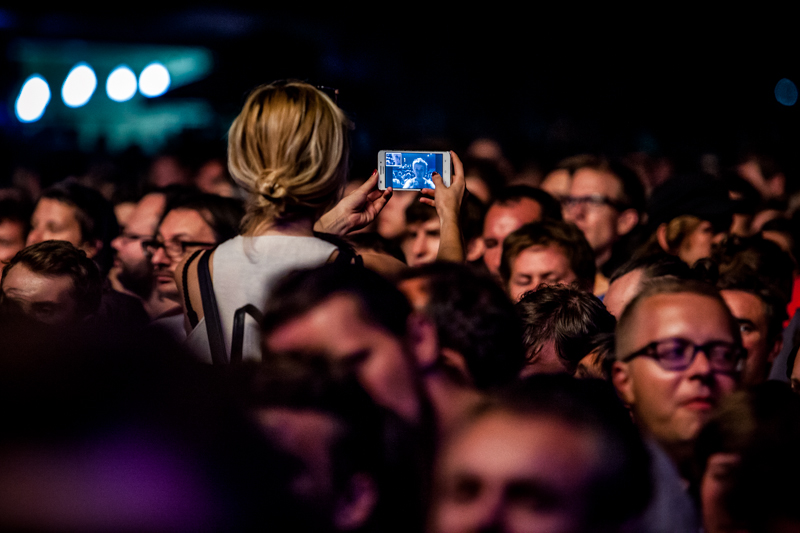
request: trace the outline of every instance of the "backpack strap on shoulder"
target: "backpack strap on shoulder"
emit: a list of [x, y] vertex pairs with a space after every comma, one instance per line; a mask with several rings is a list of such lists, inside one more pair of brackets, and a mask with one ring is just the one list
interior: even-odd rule
[[195, 310], [193, 309], [189, 293], [188, 282], [188, 272], [190, 265], [198, 256], [204, 250], [198, 250], [193, 253], [183, 266], [182, 273], [182, 280], [184, 303], [186, 310], [187, 317], [192, 328], [195, 328], [199, 322], [198, 316]]
[[364, 266], [362, 257], [358, 254], [353, 246], [344, 238], [331, 234], [318, 232], [314, 232], [314, 236], [337, 246], [338, 248], [338, 253], [336, 258], [332, 263], [339, 265], [352, 265], [362, 267]]
[[225, 346], [220, 315], [214, 291], [209, 268], [209, 258], [214, 250], [204, 250], [200, 256], [198, 264], [198, 278], [205, 320], [212, 360], [213, 364], [228, 364], [228, 358]]

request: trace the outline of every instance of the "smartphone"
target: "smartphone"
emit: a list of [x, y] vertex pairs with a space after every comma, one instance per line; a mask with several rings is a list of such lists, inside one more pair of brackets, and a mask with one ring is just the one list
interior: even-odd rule
[[446, 187], [450, 187], [451, 173], [451, 158], [449, 152], [416, 152], [392, 150], [381, 150], [378, 155], [379, 189], [384, 190], [391, 187], [395, 190], [418, 191], [424, 188], [435, 189], [431, 176], [434, 171], [440, 174]]

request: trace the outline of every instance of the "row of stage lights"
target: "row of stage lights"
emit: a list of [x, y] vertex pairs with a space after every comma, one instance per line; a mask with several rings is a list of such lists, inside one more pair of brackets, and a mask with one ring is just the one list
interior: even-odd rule
[[[145, 67], [137, 78], [134, 72], [126, 65], [121, 65], [112, 70], [106, 80], [106, 95], [115, 102], [124, 102], [133, 98], [138, 90], [144, 97], [153, 98], [162, 95], [169, 89], [171, 81], [169, 72], [163, 64], [155, 62]], [[25, 123], [35, 122], [42, 117], [51, 99], [50, 86], [40, 74], [32, 74], [23, 84], [15, 104], [15, 113], [19, 121]], [[92, 67], [84, 61], [74, 66], [65, 79], [61, 89], [61, 96], [65, 105], [71, 108], [77, 108], [87, 104], [94, 94], [97, 87], [97, 77]]]

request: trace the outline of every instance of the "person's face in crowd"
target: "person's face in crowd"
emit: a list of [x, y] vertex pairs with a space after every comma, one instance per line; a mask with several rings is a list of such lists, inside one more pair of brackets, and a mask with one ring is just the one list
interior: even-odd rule
[[700, 497], [704, 532], [710, 533], [730, 533], [743, 530], [737, 528], [728, 512], [725, 500], [728, 493], [732, 486], [733, 472], [738, 466], [741, 459], [738, 453], [716, 453], [709, 456], [703, 475], [700, 488]]
[[401, 248], [406, 258], [407, 265], [411, 267], [431, 263], [435, 261], [438, 253], [440, 238], [440, 225], [438, 217], [434, 217], [426, 221], [410, 223], [407, 225], [406, 232], [401, 242]]
[[596, 439], [591, 434], [551, 417], [522, 416], [502, 411], [485, 415], [453, 439], [441, 452], [436, 471], [435, 501], [431, 521], [431, 532], [436, 533], [491, 531], [516, 532], [568, 532], [585, 531], [585, 512], [588, 506], [589, 485], [602, 460], [597, 454]]
[[31, 229], [27, 237], [26, 246], [50, 240], [61, 240], [66, 241], [81, 249], [91, 258], [95, 256], [98, 250], [94, 243], [84, 242], [81, 227], [77, 217], [77, 208], [61, 201], [49, 198], [41, 198], [37, 204], [31, 219]]
[[377, 232], [383, 237], [390, 240], [401, 236], [406, 227], [405, 210], [414, 200], [416, 196], [412, 193], [395, 191], [395, 192], [387, 203], [382, 211], [378, 214], [377, 223]]
[[426, 166], [420, 163], [418, 163], [413, 165], [414, 174], [416, 178], [421, 179], [425, 178], [427, 173], [427, 170]]
[[3, 298], [7, 303], [12, 304], [24, 314], [43, 323], [54, 325], [62, 325], [71, 323], [78, 319], [78, 303], [74, 297], [74, 283], [70, 275], [46, 276], [33, 272], [25, 264], [19, 263], [12, 267], [2, 281]]
[[629, 302], [638, 294], [640, 283], [642, 276], [642, 269], [636, 269], [621, 276], [613, 281], [609, 286], [603, 299], [603, 302], [607, 310], [618, 319]]
[[[178, 208], [171, 210], [163, 219], [157, 231], [157, 241], [173, 249], [172, 252], [163, 246], [154, 251], [151, 258], [156, 282], [156, 288], [161, 296], [178, 302], [180, 298], [174, 276], [174, 272], [177, 266], [186, 256], [196, 250], [204, 247], [208, 248], [215, 244], [215, 236], [211, 227], [196, 210]], [[187, 247], [184, 253], [180, 244], [185, 242], [204, 243], [204, 246]]]
[[781, 341], [770, 343], [768, 337], [768, 327], [765, 303], [757, 296], [749, 292], [737, 290], [722, 290], [720, 293], [739, 324], [743, 347], [747, 350], [747, 355], [741, 375], [742, 385], [754, 385], [766, 380], [772, 362], [780, 350], [782, 343]]
[[343, 294], [328, 298], [306, 313], [285, 323], [263, 338], [263, 345], [266, 351], [276, 352], [307, 351], [324, 353], [337, 363], [353, 369], [360, 382], [376, 403], [392, 410], [407, 420], [418, 421], [421, 408], [415, 379], [414, 358], [406, 349], [404, 342], [385, 329], [366, 318], [356, 297]]
[[141, 199], [134, 209], [123, 232], [110, 243], [116, 253], [114, 266], [118, 271], [118, 278], [124, 287], [137, 293], [139, 288], [145, 288], [149, 289], [152, 285], [152, 264], [143, 247], [142, 242], [151, 239], [155, 233], [165, 202], [164, 194], [154, 193], [145, 196]]
[[[670, 370], [663, 368], [655, 358], [644, 356], [635, 357], [627, 362], [615, 361], [613, 369], [613, 382], [624, 401], [631, 406], [639, 426], [666, 447], [691, 444], [721, 398], [733, 392], [737, 384], [737, 376], [733, 373], [724, 373], [712, 369], [707, 354], [700, 350], [686, 370]], [[625, 332], [617, 338], [617, 349], [620, 360], [655, 341], [680, 338], [701, 346], [714, 340], [733, 344], [734, 340], [730, 327], [728, 310], [719, 302], [708, 296], [691, 293], [654, 295], [639, 303]]]
[[542, 220], [542, 207], [534, 200], [526, 198], [505, 204], [493, 204], [489, 209], [484, 220], [483, 238], [485, 249], [483, 259], [490, 273], [499, 277], [499, 269], [501, 261], [503, 241], [511, 233], [527, 223]]
[[721, 241], [725, 234], [716, 232], [709, 221], [702, 221], [696, 228], [683, 239], [678, 249], [678, 256], [686, 263], [691, 266], [699, 260], [710, 256], [712, 252], [712, 246], [716, 243]]
[[12, 258], [19, 251], [25, 247], [26, 238], [24, 225], [21, 222], [9, 219], [0, 220], [0, 268]]
[[[599, 260], [607, 259], [611, 252], [611, 248], [620, 236], [630, 231], [638, 220], [628, 216], [621, 218], [619, 210], [608, 203], [585, 201], [566, 202], [563, 214], [565, 220], [574, 223], [584, 234]], [[620, 201], [623, 192], [621, 183], [615, 176], [609, 173], [588, 168], [582, 168], [575, 172], [570, 188], [569, 197], [579, 199], [593, 196], [613, 202]]]
[[543, 284], [561, 284], [568, 285], [576, 281], [577, 277], [571, 267], [569, 260], [560, 246], [553, 244], [548, 245], [538, 245], [527, 248], [517, 255], [511, 266], [511, 271], [507, 289], [509, 295], [514, 302], [519, 301], [523, 294], [536, 288]]

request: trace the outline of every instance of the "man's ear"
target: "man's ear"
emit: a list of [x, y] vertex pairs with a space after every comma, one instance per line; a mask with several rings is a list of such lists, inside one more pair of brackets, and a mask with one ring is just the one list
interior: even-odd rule
[[666, 252], [670, 253], [670, 246], [667, 239], [667, 223], [662, 223], [657, 227], [656, 234], [657, 240], [661, 248]]
[[445, 366], [452, 370], [452, 372], [458, 375], [459, 382], [470, 386], [474, 385], [472, 377], [470, 373], [463, 355], [453, 349], [447, 348], [441, 348], [439, 354], [439, 362]]
[[767, 359], [770, 364], [774, 363], [774, 362], [782, 349], [783, 345], [783, 340], [782, 335], [779, 335], [773, 345], [772, 349], [768, 354]]
[[337, 500], [333, 518], [334, 525], [337, 531], [345, 531], [358, 529], [365, 525], [372, 514], [378, 500], [378, 491], [373, 478], [365, 473], [355, 473], [348, 482], [344, 494], [341, 494]]
[[629, 363], [619, 361], [615, 361], [612, 366], [611, 375], [611, 380], [621, 399], [629, 406], [635, 404], [635, 397], [632, 377], [630, 373], [630, 368]]
[[93, 240], [85, 241], [79, 248], [85, 252], [88, 258], [93, 259], [99, 252], [102, 249], [103, 245], [102, 241], [97, 239]]
[[437, 362], [439, 355], [439, 351], [438, 338], [435, 326], [430, 318], [419, 312], [413, 312], [408, 316], [407, 327], [407, 333], [409, 348], [415, 359], [418, 368], [423, 371], [432, 368]]
[[617, 234], [620, 236], [626, 235], [638, 225], [640, 219], [639, 214], [636, 210], [631, 208], [623, 211], [617, 218]]
[[485, 252], [485, 244], [482, 237], [480, 236], [467, 242], [466, 261], [470, 262], [476, 261], [482, 257]]

